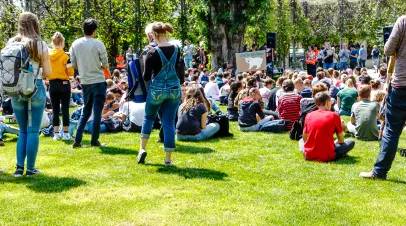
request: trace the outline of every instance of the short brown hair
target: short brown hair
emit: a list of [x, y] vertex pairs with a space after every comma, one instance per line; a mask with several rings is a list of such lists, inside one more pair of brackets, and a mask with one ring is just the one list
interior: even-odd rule
[[270, 78], [267, 78], [267, 80], [266, 78], [264, 82], [265, 86], [272, 85], [276, 82], [272, 79]]
[[322, 92], [317, 93], [314, 97], [314, 99], [316, 106], [325, 106], [328, 100], [329, 102], [331, 99], [329, 95], [326, 91], [324, 91]]
[[369, 98], [371, 93], [371, 86], [369, 85], [361, 85], [358, 91], [358, 95], [362, 98], [365, 99], [365, 98]]
[[324, 83], [320, 82], [318, 83], [312, 87], [312, 95], [314, 98], [316, 94], [320, 92], [328, 91], [328, 89], [326, 85]]
[[325, 72], [323, 71], [319, 71], [318, 73], [317, 71], [316, 77], [320, 80], [324, 78], [325, 76]]
[[115, 98], [113, 94], [114, 93], [109, 92], [108, 94], [107, 92], [106, 99], [107, 100], [114, 100]]

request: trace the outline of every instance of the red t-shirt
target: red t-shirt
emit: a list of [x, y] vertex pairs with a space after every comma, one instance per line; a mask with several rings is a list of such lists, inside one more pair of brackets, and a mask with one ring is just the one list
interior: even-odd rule
[[278, 103], [278, 110], [280, 118], [281, 119], [289, 120], [292, 121], [288, 124], [286, 124], [286, 130], [291, 130], [292, 126], [294, 122], [299, 120], [300, 116], [300, 102], [302, 98], [300, 95], [292, 93], [287, 93], [289, 94], [285, 94], [279, 98]]
[[304, 145], [304, 154], [307, 160], [311, 160], [321, 162], [331, 161], [335, 159], [336, 153], [335, 155], [334, 133], [342, 133], [342, 129], [341, 122], [339, 115], [330, 111], [322, 110], [318, 110], [308, 114], [305, 120], [304, 131], [308, 136], [306, 141]]

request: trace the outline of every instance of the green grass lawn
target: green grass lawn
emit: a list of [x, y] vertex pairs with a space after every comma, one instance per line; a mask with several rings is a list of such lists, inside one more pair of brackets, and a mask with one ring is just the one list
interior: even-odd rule
[[[12, 177], [15, 165], [15, 148], [16, 136], [6, 136], [6, 146], [0, 148], [0, 166], [6, 170], [0, 177], [0, 225], [406, 225], [406, 159], [397, 155], [387, 181], [362, 180], [357, 175], [362, 171], [371, 170], [379, 149], [379, 142], [358, 142], [347, 158], [331, 163], [318, 163], [305, 161], [298, 149], [297, 142], [289, 140], [288, 134], [240, 133], [236, 123], [231, 123], [231, 129], [234, 137], [198, 143], [178, 142], [174, 158], [175, 167], [166, 169], [163, 165], [164, 154], [162, 144], [153, 142], [158, 138], [158, 131], [153, 132], [148, 149], [147, 165], [139, 165], [135, 162], [139, 145], [139, 134], [130, 133], [102, 134], [101, 140], [109, 145], [103, 148], [90, 148], [89, 135], [84, 136], [84, 147], [80, 149], [71, 149], [71, 142], [54, 141], [50, 138], [41, 136], [37, 167], [45, 173], [31, 178], [24, 177], [16, 179]], [[399, 146], [406, 147], [405, 132]]]

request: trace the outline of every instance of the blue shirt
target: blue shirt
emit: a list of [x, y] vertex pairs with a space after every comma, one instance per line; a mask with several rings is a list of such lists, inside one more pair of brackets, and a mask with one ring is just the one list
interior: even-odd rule
[[185, 46], [184, 49], [185, 54], [186, 52], [190, 52], [188, 54], [184, 56], [184, 59], [191, 60], [193, 59], [193, 52], [194, 48], [193, 45], [188, 45], [190, 46]]
[[[351, 51], [351, 55], [356, 56], [354, 55], [359, 55], [359, 51], [356, 49], [355, 49]], [[350, 57], [350, 62], [353, 63], [357, 63], [357, 58], [353, 57]]]
[[341, 49], [339, 54], [340, 60], [340, 62], [348, 62], [348, 60], [350, 52], [348, 49], [343, 49], [342, 50]]

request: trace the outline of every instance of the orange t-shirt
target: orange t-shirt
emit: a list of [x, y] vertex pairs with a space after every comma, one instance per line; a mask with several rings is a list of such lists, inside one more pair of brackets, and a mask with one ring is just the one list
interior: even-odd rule
[[123, 57], [122, 56], [118, 56], [117, 58], [116, 56], [117, 68], [123, 69], [121, 68], [125, 68], [125, 62]]

